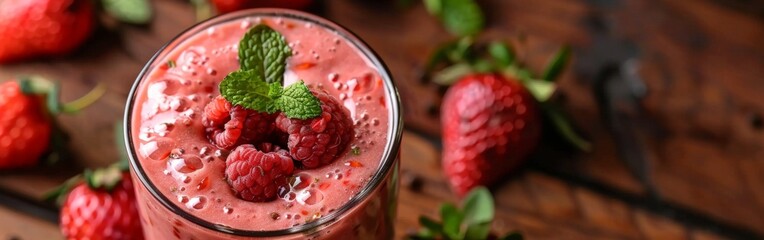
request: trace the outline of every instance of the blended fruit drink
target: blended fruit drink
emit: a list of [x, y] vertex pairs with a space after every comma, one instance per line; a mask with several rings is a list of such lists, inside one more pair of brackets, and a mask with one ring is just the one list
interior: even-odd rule
[[397, 95], [389, 75], [379, 59], [356, 37], [332, 23], [309, 14], [277, 9], [260, 9], [226, 15], [198, 25], [184, 33], [159, 52], [144, 69], [132, 91], [126, 114], [126, 134], [142, 222], [147, 239], [244, 239], [266, 237], [289, 239], [391, 239], [397, 192], [397, 160], [401, 129]]

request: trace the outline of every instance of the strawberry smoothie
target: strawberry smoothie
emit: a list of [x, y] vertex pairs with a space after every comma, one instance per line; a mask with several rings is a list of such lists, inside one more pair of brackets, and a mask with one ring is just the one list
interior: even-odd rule
[[[144, 231], [147, 239], [245, 239], [261, 237], [278, 237], [286, 239], [386, 239], [391, 238], [397, 191], [397, 160], [400, 137], [398, 98], [386, 69], [372, 52], [351, 34], [332, 23], [311, 15], [287, 10], [263, 9], [225, 15], [194, 27], [170, 43], [153, 58], [142, 72], [131, 94], [126, 115], [128, 146]], [[218, 86], [226, 75], [240, 68], [237, 54], [240, 40], [246, 31], [259, 24], [266, 25], [283, 35], [292, 51], [292, 56], [287, 59], [284, 86], [302, 80], [310, 89], [322, 89], [346, 107], [353, 122], [353, 137], [346, 149], [327, 165], [312, 169], [295, 168], [287, 186], [279, 191], [278, 199], [264, 202], [252, 202], [239, 199], [225, 180], [226, 157], [232, 151], [219, 148], [210, 141], [201, 121], [205, 105], [220, 94]]]

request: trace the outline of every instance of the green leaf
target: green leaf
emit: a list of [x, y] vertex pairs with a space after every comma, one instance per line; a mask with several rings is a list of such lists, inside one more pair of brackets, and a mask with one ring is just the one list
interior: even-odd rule
[[473, 63], [472, 68], [473, 68], [475, 72], [486, 73], [490, 73], [494, 72], [495, 66], [494, 68], [494, 64], [489, 61], [485, 59], [478, 59]]
[[58, 206], [62, 206], [65, 201], [67, 196], [71, 189], [75, 187], [78, 184], [82, 182], [82, 175], [79, 174], [72, 177], [67, 180], [62, 184], [47, 192], [43, 196], [43, 200], [47, 202], [54, 202]]
[[501, 238], [501, 240], [523, 240], [524, 238], [522, 234], [518, 232], [512, 232]]
[[458, 42], [456, 41], [452, 41], [444, 44], [439, 47], [431, 54], [429, 59], [424, 69], [428, 72], [432, 71], [440, 64], [448, 61], [452, 51], [457, 48]]
[[443, 0], [424, 0], [424, 4], [426, 8], [429, 13], [435, 16], [440, 16], [442, 12], [442, 4]]
[[110, 15], [123, 22], [134, 24], [146, 24], [152, 19], [152, 12], [150, 4], [147, 0], [102, 0], [102, 4], [105, 11]]
[[464, 224], [470, 227], [486, 223], [490, 223], [493, 219], [494, 215], [494, 203], [490, 192], [484, 187], [479, 187], [472, 190], [465, 198], [463, 208], [464, 220]]
[[532, 79], [530, 79], [523, 81], [524, 85], [537, 101], [542, 102], [546, 102], [554, 93], [556, 89], [556, 85], [552, 82], [545, 81]]
[[440, 71], [433, 74], [432, 79], [433, 82], [440, 85], [450, 85], [456, 82], [460, 78], [473, 72], [473, 68], [467, 63], [457, 63]]
[[563, 70], [569, 59], [570, 55], [570, 48], [567, 46], [565, 46], [558, 50], [558, 51], [555, 55], [550, 61], [547, 65], [542, 76], [542, 79], [548, 81], [554, 81], [559, 75]]
[[481, 223], [469, 225], [466, 231], [465, 235], [463, 239], [468, 240], [480, 240], [487, 239], [487, 238], [490, 233], [491, 223], [490, 221], [488, 222]]
[[275, 102], [275, 89], [277, 85], [280, 89], [280, 83], [266, 83], [262, 78], [255, 70], [239, 70], [228, 74], [220, 84], [220, 92], [223, 97], [234, 105], [240, 105], [246, 108], [262, 112], [273, 113], [278, 109]]
[[488, 49], [490, 54], [496, 63], [500, 68], [505, 68], [509, 66], [514, 63], [514, 53], [510, 46], [502, 41], [496, 41], [489, 44]]
[[240, 65], [242, 70], [252, 70], [262, 78], [266, 83], [276, 83], [283, 84], [283, 77], [286, 66], [286, 59], [292, 55], [292, 50], [288, 45], [283, 35], [267, 26], [261, 24], [249, 30], [240, 41], [239, 52], [239, 57]]
[[591, 148], [591, 144], [586, 140], [577, 134], [574, 130], [572, 125], [559, 109], [553, 106], [548, 104], [543, 104], [544, 110], [552, 122], [555, 128], [560, 135], [568, 142], [577, 148], [583, 151], [588, 152]]
[[283, 111], [288, 118], [307, 119], [320, 116], [322, 111], [320, 102], [310, 91], [304, 83], [305, 82], [300, 81], [285, 88], [281, 97], [276, 100], [276, 104], [281, 111]]
[[421, 225], [426, 229], [428, 229], [434, 233], [439, 233], [442, 228], [443, 230], [443, 226], [440, 223], [436, 222], [436, 221], [424, 216], [420, 216], [419, 219], [419, 225]]
[[119, 169], [118, 164], [115, 164], [105, 168], [94, 170], [86, 169], [83, 175], [88, 185], [89, 186], [94, 189], [105, 189], [110, 192], [122, 179], [122, 170]]
[[443, 223], [443, 227], [442, 228], [445, 235], [450, 239], [461, 239], [461, 224], [463, 219], [463, 215], [459, 211], [453, 204], [447, 203], [442, 205], [440, 210]]
[[483, 29], [484, 23], [484, 16], [478, 4], [473, 0], [442, 0], [441, 19], [448, 31], [458, 36], [468, 36], [475, 35]]

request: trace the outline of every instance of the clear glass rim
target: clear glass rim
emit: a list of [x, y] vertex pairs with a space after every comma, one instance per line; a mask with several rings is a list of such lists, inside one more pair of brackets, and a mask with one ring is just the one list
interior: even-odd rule
[[[163, 205], [166, 209], [191, 222], [205, 228], [215, 231], [245, 237], [272, 237], [311, 232], [317, 229], [330, 224], [368, 198], [384, 181], [387, 175], [392, 171], [399, 152], [402, 135], [403, 124], [400, 108], [400, 97], [389, 70], [377, 54], [362, 40], [356, 35], [340, 25], [320, 17], [307, 13], [285, 9], [261, 8], [240, 11], [216, 17], [196, 24], [180, 33], [156, 52], [143, 68], [137, 77], [129, 93], [124, 115], [124, 137], [131, 168], [143, 186], [147, 188], [153, 197]], [[388, 113], [390, 117], [387, 140], [380, 167], [362, 190], [339, 208], [315, 221], [280, 230], [262, 231], [242, 230], [219, 224], [212, 223], [191, 214], [179, 207], [161, 193], [149, 179], [136, 156], [131, 127], [133, 104], [140, 84], [155, 64], [155, 60], [163, 58], [168, 47], [176, 46], [194, 35], [210, 26], [248, 17], [283, 17], [312, 23], [336, 33], [357, 48], [378, 70], [384, 82], [385, 91], [389, 99]]]

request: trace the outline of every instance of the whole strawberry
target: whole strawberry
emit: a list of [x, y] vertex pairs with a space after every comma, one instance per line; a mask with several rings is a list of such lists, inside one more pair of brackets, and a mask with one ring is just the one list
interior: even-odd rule
[[45, 152], [48, 148], [48, 144], [51, 134], [51, 121], [50, 117], [46, 112], [45, 105], [43, 105], [44, 99], [35, 95], [28, 95], [22, 92], [17, 81], [9, 81], [0, 84], [0, 126], [0, 169], [4, 169], [30, 166], [36, 164], [38, 160]]
[[0, 63], [16, 61], [39, 56], [52, 56], [66, 54], [78, 47], [91, 34], [94, 24], [93, 3], [89, 0], [6, 0], [0, 2], [0, 44]]
[[[579, 148], [584, 150], [589, 147], [586, 141], [577, 136], [568, 122], [549, 100], [555, 89], [554, 80], [565, 64], [569, 50], [565, 47], [550, 61], [543, 75], [537, 78], [533, 76], [517, 62], [509, 46], [500, 42], [495, 42], [485, 46], [473, 46], [471, 38], [465, 38], [444, 46], [429, 65], [430, 71], [443, 61], [451, 64], [431, 76], [435, 83], [451, 86], [446, 92], [441, 105], [441, 114], [443, 145], [442, 163], [445, 175], [455, 193], [461, 197], [476, 186], [491, 185], [522, 163], [538, 145], [542, 129], [542, 112], [548, 117], [562, 136]], [[490, 58], [479, 58], [483, 56], [490, 56]], [[488, 50], [482, 54], [481, 50]]]
[[62, 233], [67, 239], [116, 240], [136, 240], [143, 239], [143, 235], [130, 174], [115, 168], [110, 168], [102, 170], [97, 170], [90, 175], [86, 174], [86, 182], [77, 184], [69, 193], [61, 209], [60, 218], [60, 226]]
[[443, 100], [441, 113], [443, 145], [443, 165], [445, 174], [456, 193], [462, 196], [474, 187], [491, 183], [513, 169], [537, 146], [540, 136], [541, 124], [539, 114], [535, 100], [518, 81], [496, 74], [476, 74], [465, 76], [449, 88]]
[[39, 78], [33, 79], [24, 79], [20, 81], [9, 81], [0, 83], [0, 128], [0, 169], [7, 169], [34, 166], [42, 156], [50, 150], [50, 142], [56, 133], [60, 136], [60, 132], [55, 131], [52, 116], [60, 112], [67, 113], [73, 113], [85, 107], [99, 98], [103, 92], [103, 88], [97, 88], [81, 99], [68, 104], [60, 104], [56, 98], [58, 90], [56, 84]]

